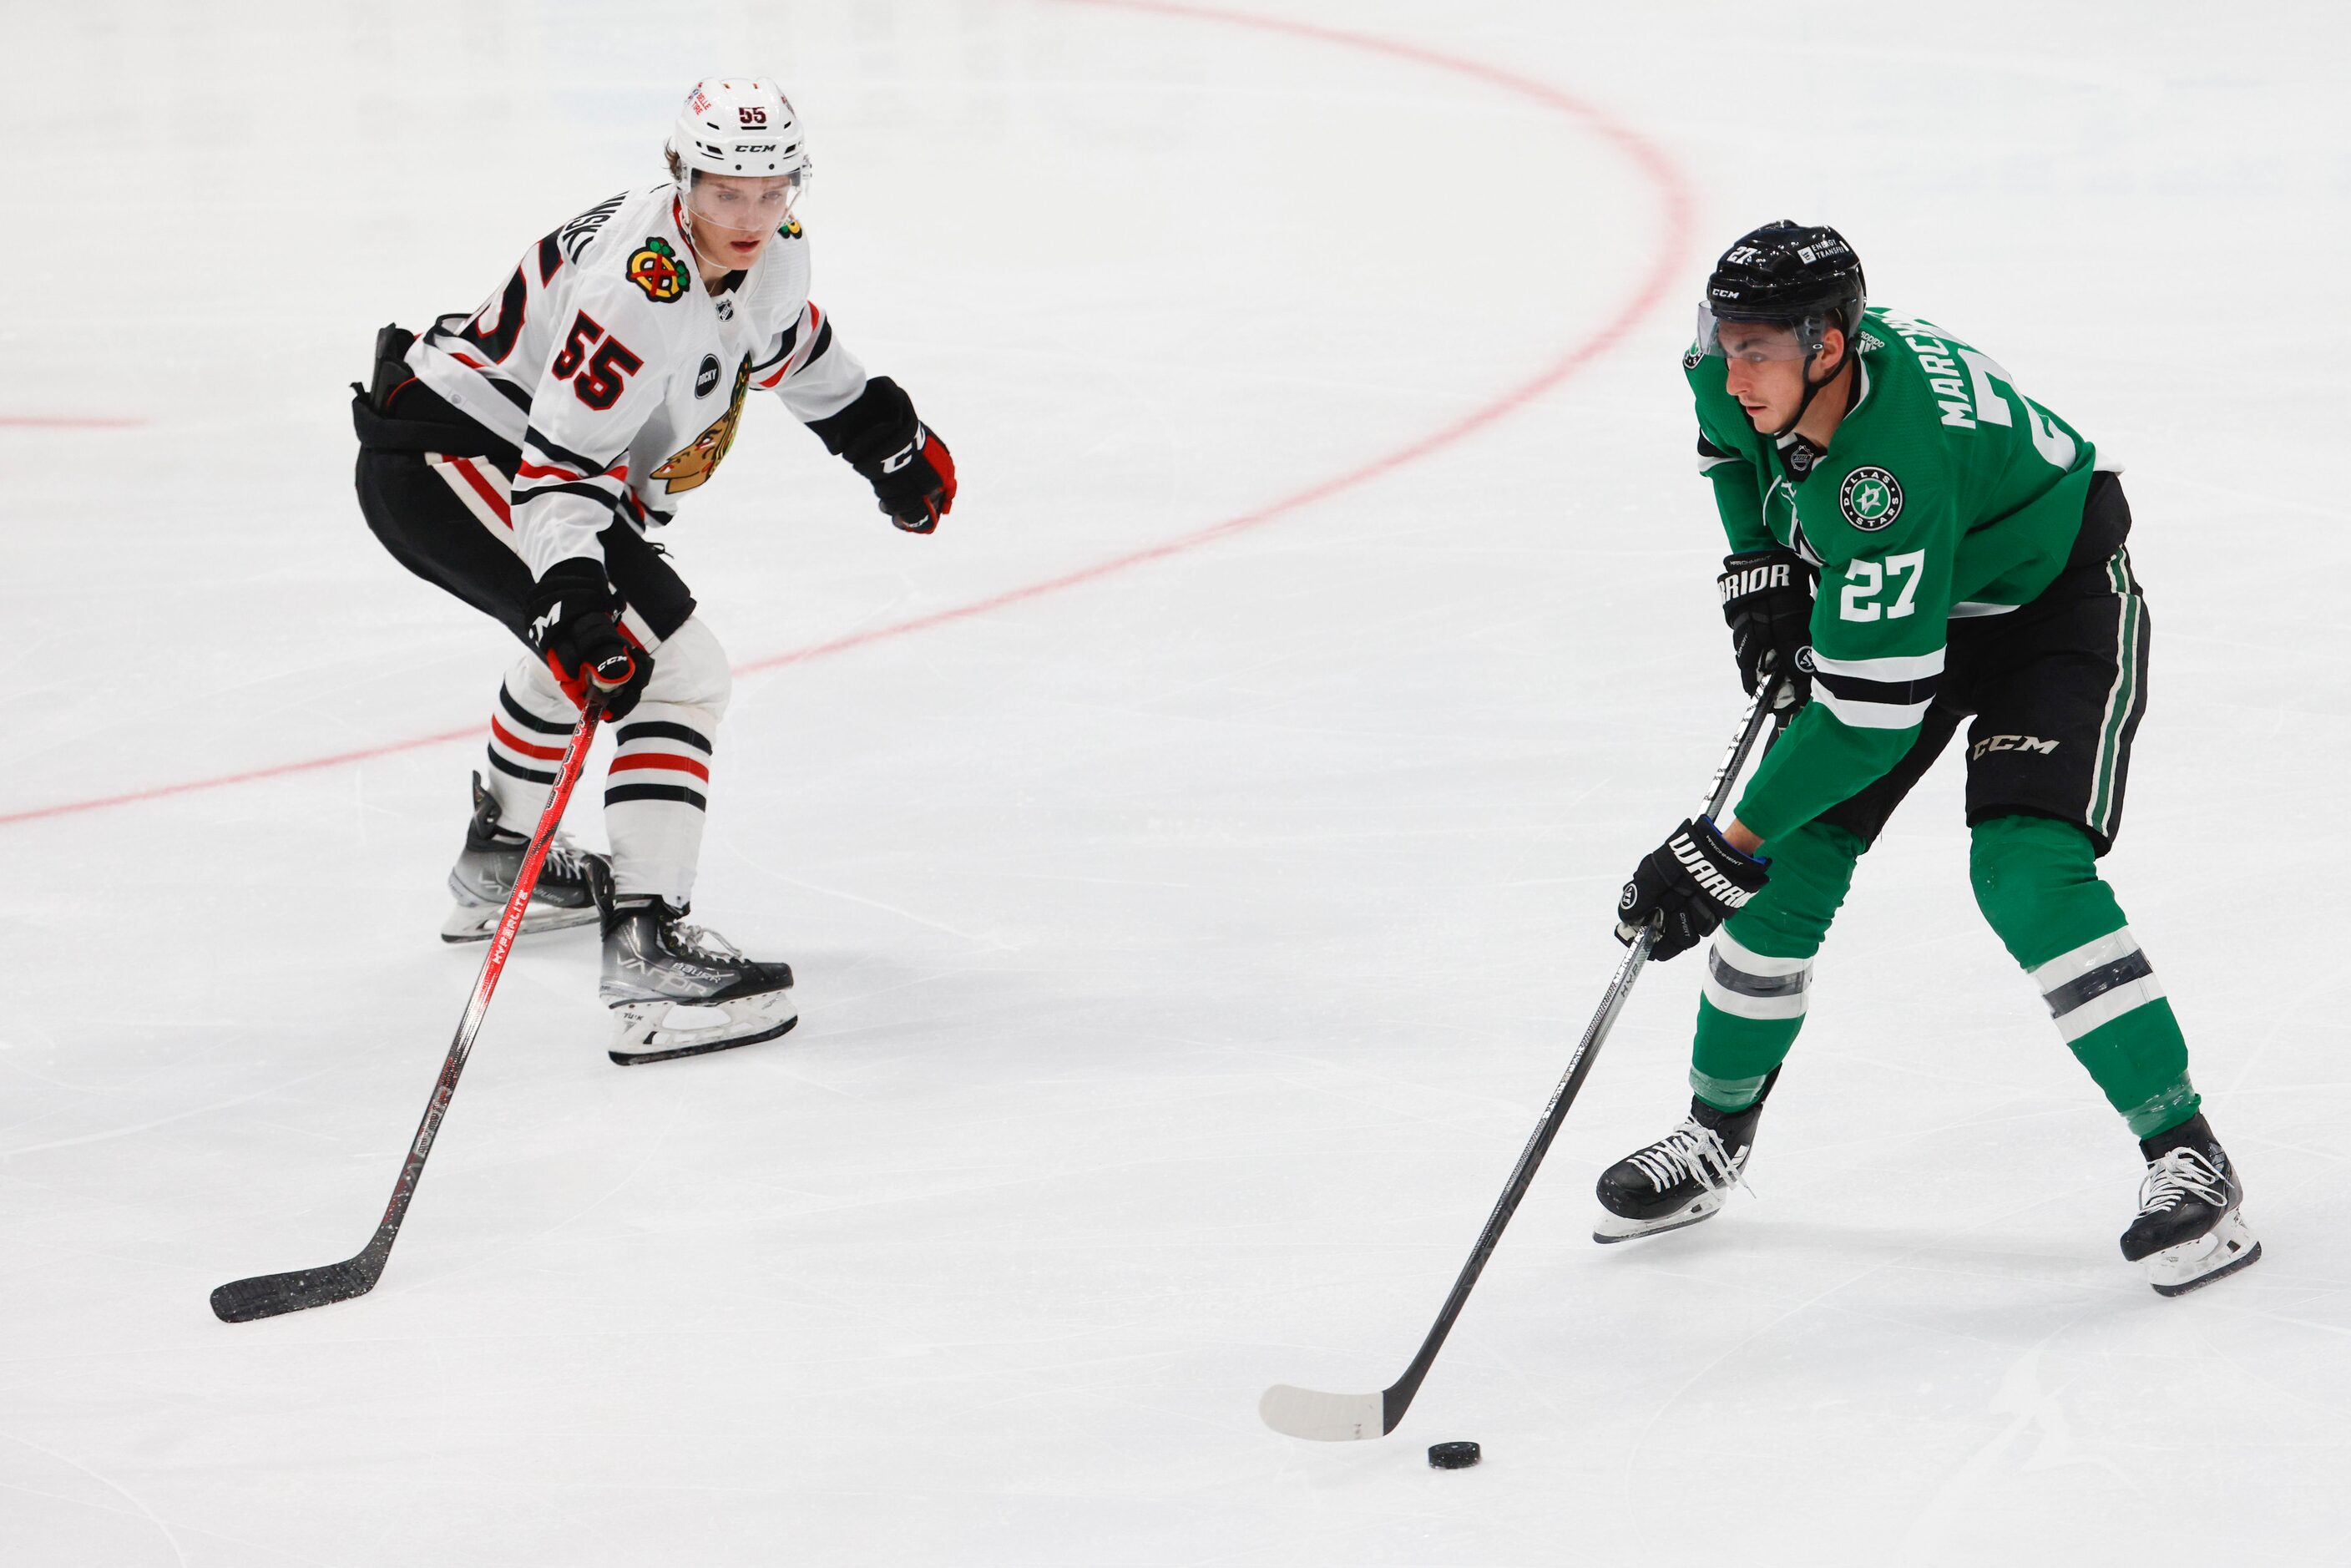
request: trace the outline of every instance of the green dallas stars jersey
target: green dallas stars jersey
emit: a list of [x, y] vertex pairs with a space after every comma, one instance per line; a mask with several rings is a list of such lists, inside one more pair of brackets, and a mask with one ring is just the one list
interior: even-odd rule
[[1684, 356], [1700, 426], [1699, 453], [1733, 551], [1783, 546], [1821, 566], [1822, 575], [1810, 628], [1815, 663], [1813, 695], [1762, 764], [1735, 810], [1738, 820], [1767, 841], [1792, 831], [1886, 774], [1912, 744], [1943, 669], [1948, 619], [2005, 612], [2036, 597], [2061, 570], [2079, 530], [2095, 455], [2092, 443], [2017, 390], [2006, 371], [1981, 352], [1925, 322], [1871, 308], [1858, 335], [1860, 389], [1823, 459], [1798, 479], [1771, 439], [1758, 434], [1726, 387], [1727, 363], [1719, 357]]

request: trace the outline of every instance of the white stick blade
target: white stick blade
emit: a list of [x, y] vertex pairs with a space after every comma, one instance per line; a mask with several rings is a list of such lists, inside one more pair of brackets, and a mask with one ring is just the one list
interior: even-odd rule
[[1321, 1441], [1346, 1441], [1384, 1437], [1384, 1399], [1380, 1394], [1353, 1395], [1330, 1394], [1280, 1385], [1270, 1387], [1259, 1399], [1260, 1418], [1273, 1430], [1293, 1437]]

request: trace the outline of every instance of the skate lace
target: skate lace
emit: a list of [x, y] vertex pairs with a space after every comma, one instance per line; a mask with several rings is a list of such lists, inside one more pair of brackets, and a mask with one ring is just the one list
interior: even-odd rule
[[1740, 1169], [1718, 1134], [1690, 1119], [1663, 1139], [1628, 1157], [1660, 1193], [1686, 1176], [1698, 1181], [1712, 1190], [1743, 1184]]
[[559, 831], [550, 841], [543, 862], [544, 870], [559, 877], [576, 880], [585, 877], [587, 871], [587, 862], [584, 853], [567, 833]]
[[2226, 1181], [2199, 1153], [2188, 1147], [2171, 1150], [2149, 1166], [2140, 1188], [2139, 1211], [2142, 1216], [2168, 1212], [2191, 1197], [2220, 1208], [2226, 1204]]
[[709, 962], [740, 962], [744, 957], [742, 952], [730, 942], [706, 928], [677, 922], [670, 925], [666, 933], [669, 946], [679, 955]]

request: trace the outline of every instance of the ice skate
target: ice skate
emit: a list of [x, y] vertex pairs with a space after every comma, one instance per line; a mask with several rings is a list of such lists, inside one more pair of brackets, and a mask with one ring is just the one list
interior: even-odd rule
[[615, 899], [604, 917], [601, 998], [616, 1014], [616, 1030], [610, 1054], [614, 1062], [632, 1064], [716, 1051], [773, 1039], [789, 1030], [797, 1022], [789, 965], [750, 960], [714, 932], [683, 924], [687, 909], [651, 895]]
[[[464, 848], [447, 880], [455, 904], [441, 929], [444, 941], [455, 943], [486, 940], [495, 934], [531, 841], [529, 836], [501, 827], [499, 803], [484, 787], [479, 773], [473, 777], [474, 812], [467, 828]], [[610, 886], [610, 867], [605, 856], [579, 849], [559, 829], [551, 841], [521, 926], [521, 935], [582, 925], [598, 919], [598, 889]]]
[[1694, 1097], [1689, 1116], [1666, 1137], [1625, 1157], [1603, 1174], [1596, 1189], [1604, 1212], [1593, 1231], [1594, 1241], [1608, 1244], [1695, 1225], [1715, 1214], [1741, 1180], [1764, 1100], [1776, 1071], [1755, 1103], [1736, 1113], [1719, 1111]]
[[2145, 1264], [2149, 1284], [2159, 1294], [2173, 1297], [2201, 1287], [2258, 1261], [2262, 1249], [2241, 1216], [2242, 1189], [2231, 1163], [2200, 1113], [2187, 1123], [2140, 1144], [2148, 1166], [2141, 1185], [2138, 1214], [2119, 1242], [2126, 1260]]

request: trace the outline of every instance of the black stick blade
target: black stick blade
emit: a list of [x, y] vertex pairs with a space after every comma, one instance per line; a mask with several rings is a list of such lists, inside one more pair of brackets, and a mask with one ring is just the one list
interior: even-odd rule
[[231, 1323], [256, 1321], [358, 1297], [370, 1292], [381, 1274], [381, 1263], [364, 1254], [359, 1258], [319, 1268], [235, 1281], [216, 1288], [209, 1296], [212, 1307], [219, 1320]]

